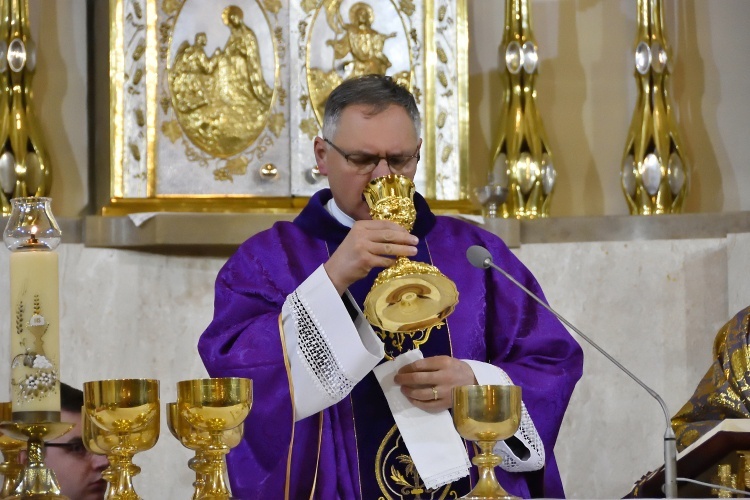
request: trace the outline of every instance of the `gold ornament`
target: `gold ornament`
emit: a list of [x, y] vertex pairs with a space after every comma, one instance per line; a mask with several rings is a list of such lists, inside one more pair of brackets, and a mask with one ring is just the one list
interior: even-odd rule
[[662, 0], [638, 0], [638, 32], [635, 49], [635, 77], [638, 85], [638, 97], [627, 139], [621, 167], [621, 184], [631, 215], [649, 215], [681, 212], [688, 187], [688, 170], [667, 89], [668, 82], [671, 72], [672, 54], [665, 38]]
[[504, 91], [500, 125], [488, 186], [507, 186], [508, 194], [500, 210], [503, 217], [527, 218], [548, 217], [551, 197], [555, 185], [556, 175], [549, 145], [536, 102], [536, 80], [538, 65], [537, 45], [532, 29], [530, 0], [506, 0], [505, 31], [501, 48], [501, 59], [506, 63], [502, 75]]

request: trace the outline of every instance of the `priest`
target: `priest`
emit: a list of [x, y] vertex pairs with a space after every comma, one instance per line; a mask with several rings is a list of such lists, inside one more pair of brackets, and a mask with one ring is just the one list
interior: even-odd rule
[[[466, 494], [476, 480], [469, 475], [465, 447], [449, 420], [453, 387], [470, 384], [514, 384], [522, 387], [523, 410], [519, 432], [495, 448], [502, 459], [496, 475], [507, 492], [522, 497], [564, 497], [553, 450], [565, 409], [582, 369], [582, 351], [561, 323], [499, 274], [474, 268], [463, 255], [468, 247], [479, 244], [489, 249], [495, 262], [540, 296], [542, 292], [534, 277], [497, 236], [455, 218], [435, 216], [422, 196], [415, 194], [416, 221], [411, 232], [392, 222], [372, 219], [362, 193], [371, 180], [394, 173], [414, 179], [421, 154], [420, 117], [413, 95], [387, 76], [369, 75], [345, 81], [331, 93], [326, 104], [322, 135], [314, 140], [314, 154], [320, 172], [328, 177], [330, 188], [317, 192], [293, 223], [281, 222], [247, 240], [221, 269], [216, 281], [214, 319], [200, 338], [198, 349], [211, 377], [245, 377], [254, 380], [254, 405], [245, 423], [244, 441], [228, 455], [229, 478], [235, 498], [319, 498], [323, 499], [452, 498]], [[400, 256], [431, 264], [456, 283], [460, 301], [444, 325], [417, 336], [376, 330], [366, 320], [360, 311], [377, 274]], [[416, 421], [391, 412], [395, 398], [406, 409], [415, 408]], [[429, 442], [413, 437], [431, 435]], [[385, 387], [396, 387], [396, 396]]]

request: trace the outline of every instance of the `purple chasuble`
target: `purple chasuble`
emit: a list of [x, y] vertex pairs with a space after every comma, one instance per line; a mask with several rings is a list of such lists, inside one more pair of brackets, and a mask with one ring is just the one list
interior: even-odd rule
[[[293, 223], [281, 222], [247, 240], [221, 269], [216, 281], [214, 319], [200, 338], [198, 350], [211, 377], [245, 377], [253, 380], [254, 404], [246, 421], [243, 442], [231, 451], [227, 459], [233, 495], [237, 498], [346, 499], [389, 497], [373, 486], [373, 468], [361, 468], [360, 463], [372, 463], [372, 456], [360, 457], [363, 437], [355, 418], [363, 418], [355, 409], [370, 390], [373, 400], [384, 399], [378, 386], [367, 385], [370, 374], [354, 390], [351, 396], [309, 418], [294, 423], [290, 383], [279, 322], [283, 301], [328, 258], [349, 231], [325, 210], [325, 203], [332, 197], [329, 189], [317, 192]], [[544, 444], [547, 462], [541, 471], [511, 474], [497, 467], [497, 478], [509, 493], [523, 497], [564, 497], [563, 490], [553, 451], [565, 409], [582, 369], [582, 351], [561, 323], [499, 274], [475, 268], [465, 259], [465, 250], [472, 245], [484, 245], [492, 254], [494, 261], [539, 296], [543, 293], [533, 276], [496, 235], [454, 218], [433, 216], [421, 195], [414, 196], [418, 214], [413, 233], [420, 238], [416, 260], [430, 262], [456, 283], [460, 301], [444, 327], [433, 331], [430, 342], [436, 337], [434, 354], [423, 347], [426, 356], [452, 352], [453, 357], [487, 362], [502, 368], [523, 391], [523, 399]], [[349, 288], [360, 305], [379, 269]], [[432, 498], [428, 492], [420, 498]]]

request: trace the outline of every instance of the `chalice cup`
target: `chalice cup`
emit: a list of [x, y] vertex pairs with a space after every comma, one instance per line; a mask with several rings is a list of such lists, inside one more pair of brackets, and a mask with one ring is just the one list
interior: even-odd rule
[[[194, 488], [193, 500], [198, 500], [206, 497], [210, 492], [206, 491], [207, 477], [211, 467], [210, 460], [203, 451], [209, 443], [211, 436], [207, 431], [199, 431], [191, 426], [180, 414], [176, 403], [167, 403], [167, 425], [173, 436], [185, 447], [196, 453], [188, 462], [189, 468], [195, 472], [196, 478], [193, 484]], [[239, 425], [224, 432], [222, 438], [229, 449], [233, 448], [239, 444], [244, 434], [244, 425]]]
[[[453, 312], [458, 301], [458, 293], [455, 283], [439, 271], [435, 266], [421, 262], [412, 261], [405, 257], [398, 257], [396, 263], [380, 272], [376, 278], [364, 304], [364, 314], [367, 320], [384, 332], [412, 334], [421, 331], [427, 331], [441, 324]], [[365, 189], [363, 195], [370, 209], [370, 214], [373, 220], [387, 220], [397, 223], [408, 231], [412, 231], [416, 218], [416, 210], [413, 201], [415, 190], [414, 184], [408, 177], [392, 174], [371, 181]], [[414, 340], [414, 348], [427, 341], [427, 332], [422, 340]]]
[[[0, 453], [2, 456], [2, 461], [0, 464], [0, 473], [3, 477], [2, 487], [0, 490], [0, 498], [6, 498], [12, 495], [15, 486], [19, 479], [24, 467], [19, 461], [20, 451], [26, 447], [26, 443], [21, 440], [15, 439], [2, 433], [0, 429]], [[0, 422], [12, 421], [12, 417], [11, 402], [0, 402]]]
[[458, 432], [464, 439], [476, 442], [481, 452], [471, 460], [478, 467], [479, 480], [472, 491], [462, 498], [471, 500], [488, 499], [513, 499], [517, 498], [509, 494], [499, 485], [493, 468], [501, 463], [501, 458], [493, 453], [496, 442], [512, 437], [519, 428], [521, 417], [521, 390], [520, 386], [479, 385], [458, 386], [453, 389], [453, 421]]
[[196, 486], [196, 494], [193, 498], [217, 500], [228, 500], [230, 496], [225, 480], [227, 471], [225, 457], [231, 448], [239, 444], [242, 434], [235, 429], [242, 426], [252, 406], [252, 382], [249, 378], [213, 378], [182, 381], [177, 384], [177, 406], [176, 413], [170, 417], [175, 434], [186, 447], [196, 449], [196, 455], [190, 466], [196, 473], [196, 479], [201, 481], [200, 492]]
[[[87, 381], [84, 385], [84, 406], [86, 415], [97, 432], [102, 431], [101, 436], [107, 436], [111, 447], [107, 454], [110, 464], [110, 483], [106, 498], [110, 500], [141, 500], [133, 488], [132, 478], [142, 470], [132, 462], [134, 455], [153, 447], [158, 439], [159, 433], [159, 384], [158, 380], [142, 379]], [[103, 450], [106, 440], [95, 440], [95, 444]]]
[[474, 190], [474, 195], [477, 201], [482, 207], [483, 216], [489, 218], [495, 218], [500, 217], [503, 215], [498, 212], [499, 207], [504, 203], [507, 197], [508, 191], [506, 187], [491, 182], [486, 185], [479, 187]]

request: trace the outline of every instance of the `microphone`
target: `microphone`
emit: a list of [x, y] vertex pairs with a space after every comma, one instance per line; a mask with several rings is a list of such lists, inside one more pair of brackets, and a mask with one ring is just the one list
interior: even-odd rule
[[492, 268], [499, 272], [562, 322], [598, 351], [639, 385], [660, 404], [666, 418], [666, 428], [664, 439], [665, 480], [664, 491], [667, 498], [678, 498], [677, 492], [676, 441], [674, 432], [671, 426], [671, 418], [665, 402], [659, 395], [590, 338], [549, 306], [534, 293], [519, 282], [507, 272], [495, 264], [489, 251], [482, 246], [474, 245], [467, 249], [466, 256], [470, 263], [475, 267], [482, 269]]

